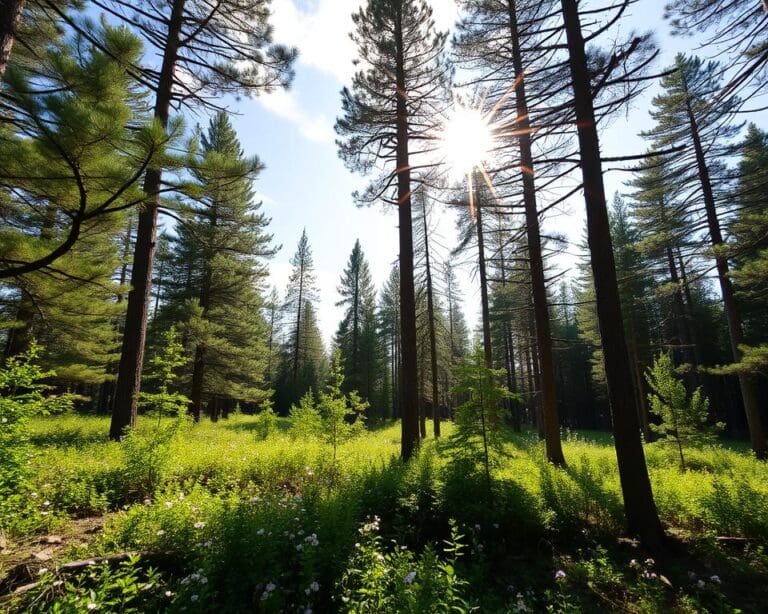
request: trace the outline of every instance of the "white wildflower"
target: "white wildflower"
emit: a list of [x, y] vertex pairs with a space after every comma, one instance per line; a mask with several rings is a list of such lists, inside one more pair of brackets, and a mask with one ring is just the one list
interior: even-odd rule
[[198, 521], [194, 523], [194, 528], [197, 529], [201, 529], [205, 527], [206, 525], [206, 523], [202, 521]]
[[410, 572], [405, 576], [404, 581], [407, 584], [412, 584], [416, 577], [416, 573], [417, 572], [414, 571]]

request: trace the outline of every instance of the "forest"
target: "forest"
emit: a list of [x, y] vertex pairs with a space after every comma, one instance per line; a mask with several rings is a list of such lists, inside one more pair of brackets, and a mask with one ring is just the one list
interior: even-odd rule
[[[768, 4], [763, 0], [206, 0], [2, 0], [0, 7], [0, 612], [410, 612], [762, 612], [768, 602], [768, 89]], [[248, 113], [295, 117], [286, 97], [312, 64], [302, 41], [283, 38], [286, 19], [333, 7], [349, 19], [350, 79], [335, 91], [332, 149], [291, 149]], [[332, 193], [334, 232], [312, 223], [311, 202], [273, 202], [261, 189], [272, 163], [315, 191], [317, 151], [325, 151], [358, 188]], [[347, 255], [328, 285], [324, 254], [340, 247]], [[374, 214], [382, 230], [361, 227], [355, 211]], [[311, 33], [331, 48], [337, 33]]]

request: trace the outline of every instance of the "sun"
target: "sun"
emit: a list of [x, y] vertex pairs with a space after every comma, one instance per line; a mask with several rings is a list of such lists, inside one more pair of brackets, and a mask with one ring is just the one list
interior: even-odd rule
[[453, 179], [458, 180], [466, 176], [485, 161], [493, 145], [493, 140], [487, 117], [478, 109], [456, 105], [448, 115], [444, 123], [440, 137], [440, 149], [442, 162], [448, 170], [449, 174]]

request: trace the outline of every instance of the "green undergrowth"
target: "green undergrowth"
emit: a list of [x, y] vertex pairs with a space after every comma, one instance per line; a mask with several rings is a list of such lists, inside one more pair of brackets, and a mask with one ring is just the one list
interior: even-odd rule
[[[712, 447], [687, 451], [688, 471], [681, 473], [671, 448], [656, 444], [645, 446], [659, 513], [669, 532], [684, 541], [684, 553], [657, 563], [623, 535], [623, 511], [614, 451], [606, 435], [568, 433], [563, 444], [568, 467], [560, 470], [545, 463], [543, 447], [532, 434], [508, 435], [504, 450], [494, 469], [491, 489], [480, 466], [446, 450], [452, 424], [445, 424], [442, 441], [426, 440], [417, 458], [406, 465], [399, 460], [399, 424], [376, 427], [339, 447], [336, 462], [328, 445], [292, 436], [286, 420], [278, 419], [277, 430], [264, 439], [254, 418], [238, 415], [214, 424], [207, 422], [180, 430], [150, 491], [140, 470], [129, 470], [121, 444], [108, 441], [106, 418], [70, 415], [32, 420], [33, 482], [26, 486], [30, 504], [19, 518], [3, 519], [6, 540], [20, 542], [84, 516], [109, 515], [105, 528], [70, 556], [102, 556], [120, 552], [140, 552], [139, 558], [113, 566], [97, 565], [74, 577], [45, 572], [38, 587], [8, 608], [24, 612], [31, 604], [58, 604], [59, 611], [212, 611], [232, 612], [327, 611], [381, 612], [516, 611], [758, 611], [767, 598], [768, 563], [763, 546], [768, 537], [768, 467], [739, 450]], [[139, 432], [153, 428], [150, 420], [140, 420]]]

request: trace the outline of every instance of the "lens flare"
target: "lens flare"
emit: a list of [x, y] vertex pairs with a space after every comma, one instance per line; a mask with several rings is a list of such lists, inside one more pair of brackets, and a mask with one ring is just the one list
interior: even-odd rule
[[442, 129], [440, 150], [442, 159], [452, 178], [457, 180], [464, 177], [483, 162], [487, 157], [493, 145], [491, 131], [486, 117], [477, 109], [460, 106], [456, 106], [447, 117]]

